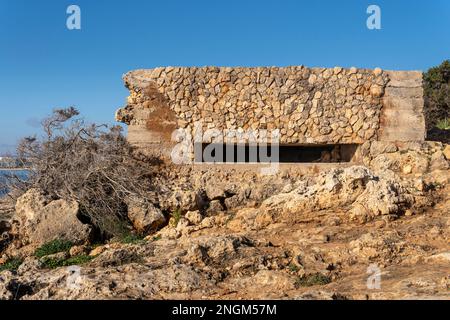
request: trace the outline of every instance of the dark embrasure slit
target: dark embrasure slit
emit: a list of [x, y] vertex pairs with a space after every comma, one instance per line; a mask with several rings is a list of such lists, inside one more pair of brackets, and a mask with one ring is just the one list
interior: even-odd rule
[[234, 144], [204, 143], [195, 145], [195, 161], [198, 163], [267, 163], [271, 162], [286, 163], [330, 163], [351, 162], [358, 146], [357, 144], [298, 145], [262, 145]]

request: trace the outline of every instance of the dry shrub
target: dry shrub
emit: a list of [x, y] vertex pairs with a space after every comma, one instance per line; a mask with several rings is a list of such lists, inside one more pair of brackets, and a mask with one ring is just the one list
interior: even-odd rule
[[22, 193], [31, 188], [38, 188], [42, 190], [52, 199], [76, 200], [80, 205], [82, 214], [80, 218], [97, 227], [103, 237], [117, 235], [125, 231], [127, 223], [127, 199], [134, 197], [145, 199], [151, 187], [152, 176], [154, 172], [151, 160], [136, 152], [122, 134], [122, 128], [118, 126], [113, 126], [89, 124], [79, 117], [79, 113], [75, 108], [71, 108], [54, 110], [53, 114], [42, 122], [44, 134], [43, 138], [30, 137], [23, 139], [20, 143], [17, 150], [19, 159], [25, 159], [32, 164], [27, 181], [16, 181], [16, 195]]

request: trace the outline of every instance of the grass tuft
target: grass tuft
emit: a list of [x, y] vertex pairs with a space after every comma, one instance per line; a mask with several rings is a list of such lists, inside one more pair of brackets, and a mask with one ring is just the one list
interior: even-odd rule
[[76, 265], [81, 265], [90, 262], [94, 257], [86, 255], [77, 255], [79, 256], [75, 256], [65, 259], [61, 259], [53, 258], [45, 259], [45, 257], [42, 261], [42, 265], [44, 268], [53, 269], [60, 267], [64, 267]]
[[308, 287], [318, 285], [325, 285], [331, 283], [331, 278], [328, 276], [324, 275], [320, 273], [314, 273], [316, 274], [311, 274], [300, 277], [299, 277], [295, 283], [296, 288], [297, 287]]
[[146, 242], [145, 237], [144, 235], [136, 234], [127, 234], [129, 235], [125, 235], [120, 241], [121, 243], [126, 244], [145, 244]]
[[181, 210], [179, 209], [178, 209], [174, 211], [170, 214], [172, 219], [173, 219], [172, 221], [173, 227], [176, 227], [178, 224], [182, 216]]
[[436, 127], [442, 130], [450, 130], [450, 119], [446, 118], [444, 119], [442, 119], [437, 122]]
[[300, 269], [296, 264], [292, 263], [290, 263], [288, 267], [289, 271], [293, 272], [295, 273], [299, 271]]
[[73, 245], [73, 243], [69, 241], [57, 239], [47, 243], [38, 248], [35, 252], [35, 256], [39, 258], [53, 254], [63, 252], [68, 252]]
[[16, 271], [19, 267], [22, 264], [23, 260], [19, 258], [11, 258], [5, 263], [1, 265], [0, 266], [0, 272], [8, 270], [11, 271]]

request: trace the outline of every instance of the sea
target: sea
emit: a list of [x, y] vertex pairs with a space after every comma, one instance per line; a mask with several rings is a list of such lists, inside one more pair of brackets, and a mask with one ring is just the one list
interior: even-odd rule
[[7, 175], [8, 176], [15, 175], [21, 179], [21, 180], [25, 180], [27, 178], [28, 174], [28, 170], [24, 170], [16, 169], [12, 170], [8, 169], [0, 169], [0, 197], [2, 197], [6, 195], [8, 191], [5, 185]]

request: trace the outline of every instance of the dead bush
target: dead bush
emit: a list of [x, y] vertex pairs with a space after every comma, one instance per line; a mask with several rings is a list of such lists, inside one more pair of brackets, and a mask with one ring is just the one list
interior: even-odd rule
[[127, 199], [134, 196], [146, 200], [146, 195], [152, 187], [151, 183], [154, 170], [152, 165], [153, 161], [136, 152], [123, 135], [121, 127], [104, 125], [88, 124], [79, 116], [79, 112], [75, 108], [71, 107], [66, 109], [56, 109], [51, 116], [42, 122], [44, 134], [42, 138], [30, 137], [23, 139], [18, 146], [18, 157], [31, 163], [30, 173], [27, 180], [16, 179], [14, 192], [16, 196], [31, 188], [38, 188], [42, 190], [52, 199], [60, 199], [73, 200], [79, 202], [82, 213], [80, 218], [97, 227], [103, 236], [110, 236], [119, 235], [125, 231], [128, 222], [127, 215]]

